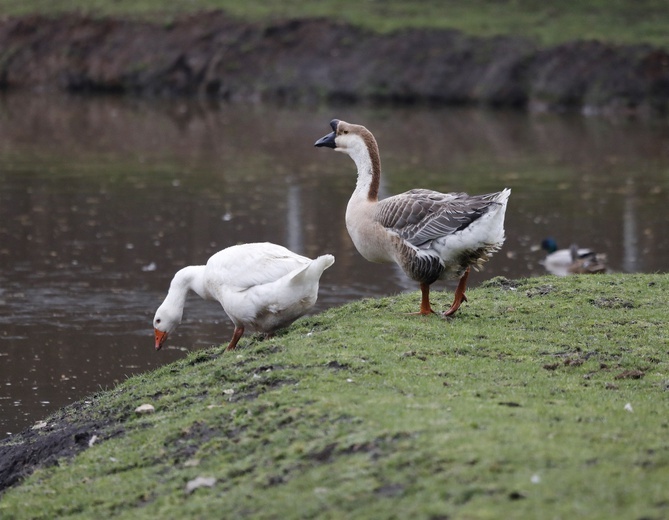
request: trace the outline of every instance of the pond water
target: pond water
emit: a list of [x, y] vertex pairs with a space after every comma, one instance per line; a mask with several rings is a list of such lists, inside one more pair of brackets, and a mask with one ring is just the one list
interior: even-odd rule
[[[383, 196], [416, 187], [482, 193], [512, 187], [506, 222], [507, 242], [482, 271], [469, 278], [472, 287], [493, 276], [522, 277], [545, 273], [536, 245], [549, 234], [564, 246], [577, 242], [607, 253], [611, 270], [625, 272], [666, 272], [669, 267], [669, 126], [664, 122], [434, 108], [293, 107], [219, 104], [194, 100], [150, 101], [13, 94], [0, 98], [0, 436], [19, 431], [62, 406], [139, 373], [180, 358], [189, 350], [229, 341], [233, 327], [216, 303], [190, 298], [183, 323], [160, 353], [153, 350], [152, 315], [164, 297], [173, 273], [184, 265], [204, 263], [211, 254], [234, 243], [269, 240], [311, 257], [333, 252], [337, 263], [323, 275], [316, 312], [354, 299], [418, 290], [395, 266], [366, 263], [353, 248], [344, 225], [344, 211], [355, 182], [355, 164], [346, 156], [312, 146], [315, 140], [329, 132], [329, 120], [334, 117], [366, 125], [379, 140], [384, 170]], [[448, 293], [432, 295], [435, 306], [444, 308], [450, 303], [455, 282], [437, 286]]]

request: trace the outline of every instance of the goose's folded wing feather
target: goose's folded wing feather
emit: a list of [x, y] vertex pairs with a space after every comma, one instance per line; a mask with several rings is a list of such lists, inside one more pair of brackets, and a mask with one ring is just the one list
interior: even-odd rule
[[416, 247], [428, 245], [432, 241], [438, 238], [453, 234], [465, 228], [485, 214], [489, 207], [496, 203], [493, 198], [498, 194], [491, 194], [472, 196], [465, 193], [442, 193], [430, 190], [420, 189], [415, 189], [380, 201], [375, 217], [378, 222], [386, 228], [397, 233], [400, 237]]
[[261, 255], [249, 255], [232, 262], [228, 261], [224, 265], [219, 265], [212, 274], [218, 279], [218, 284], [236, 288], [238, 290], [245, 290], [251, 287], [258, 286], [274, 282], [298, 268], [308, 264], [309, 259], [296, 255], [291, 257], [279, 254], [266, 253]]

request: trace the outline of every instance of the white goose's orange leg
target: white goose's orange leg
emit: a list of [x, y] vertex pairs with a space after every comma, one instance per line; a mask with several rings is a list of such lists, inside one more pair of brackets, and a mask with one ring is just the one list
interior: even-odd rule
[[460, 280], [456, 289], [453, 303], [451, 307], [446, 311], [443, 314], [444, 317], [452, 315], [457, 311], [462, 303], [467, 301], [465, 293], [467, 281], [470, 271], [469, 266], [465, 271]]
[[236, 326], [233, 333], [233, 336], [229, 344], [226, 349], [226, 351], [233, 350], [235, 349], [239, 340], [243, 334], [245, 330], [243, 326]]

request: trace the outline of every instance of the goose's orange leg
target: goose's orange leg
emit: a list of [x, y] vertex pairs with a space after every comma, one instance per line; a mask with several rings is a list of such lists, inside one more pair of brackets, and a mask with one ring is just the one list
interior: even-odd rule
[[460, 280], [456, 289], [453, 303], [451, 307], [446, 311], [443, 314], [444, 317], [450, 316], [454, 314], [459, 308], [462, 303], [467, 301], [465, 293], [468, 276], [469, 276], [470, 268], [468, 267], [465, 271]]
[[420, 286], [422, 296], [421, 301], [420, 311], [416, 314], [425, 315], [423, 316], [429, 315], [434, 313], [431, 307], [429, 299], [429, 294], [430, 288], [429, 284], [421, 283]]
[[239, 340], [243, 334], [245, 330], [243, 326], [236, 326], [233, 333], [233, 336], [229, 344], [226, 349], [226, 351], [233, 350], [235, 349]]

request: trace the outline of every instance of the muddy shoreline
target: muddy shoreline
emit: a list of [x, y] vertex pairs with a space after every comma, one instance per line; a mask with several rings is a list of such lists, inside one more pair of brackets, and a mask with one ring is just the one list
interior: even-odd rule
[[0, 441], [0, 495], [6, 489], [18, 484], [25, 478], [32, 474], [36, 468], [46, 468], [57, 465], [91, 446], [98, 440], [103, 441], [123, 434], [124, 430], [115, 417], [93, 417], [89, 411], [91, 407], [91, 401], [80, 401], [58, 411], [46, 420], [24, 431], [6, 438]]
[[73, 14], [52, 18], [37, 15], [0, 20], [0, 89], [58, 90], [76, 93], [109, 93], [148, 96], [196, 96], [232, 101], [387, 103], [500, 106], [532, 110], [666, 114], [669, 110], [669, 51], [647, 45], [620, 46], [591, 41], [579, 41], [546, 48], [519, 37], [478, 38], [450, 30], [407, 29], [387, 34], [379, 34], [325, 18], [259, 23], [242, 22], [218, 11], [180, 17], [170, 24], [107, 18], [99, 19]]

